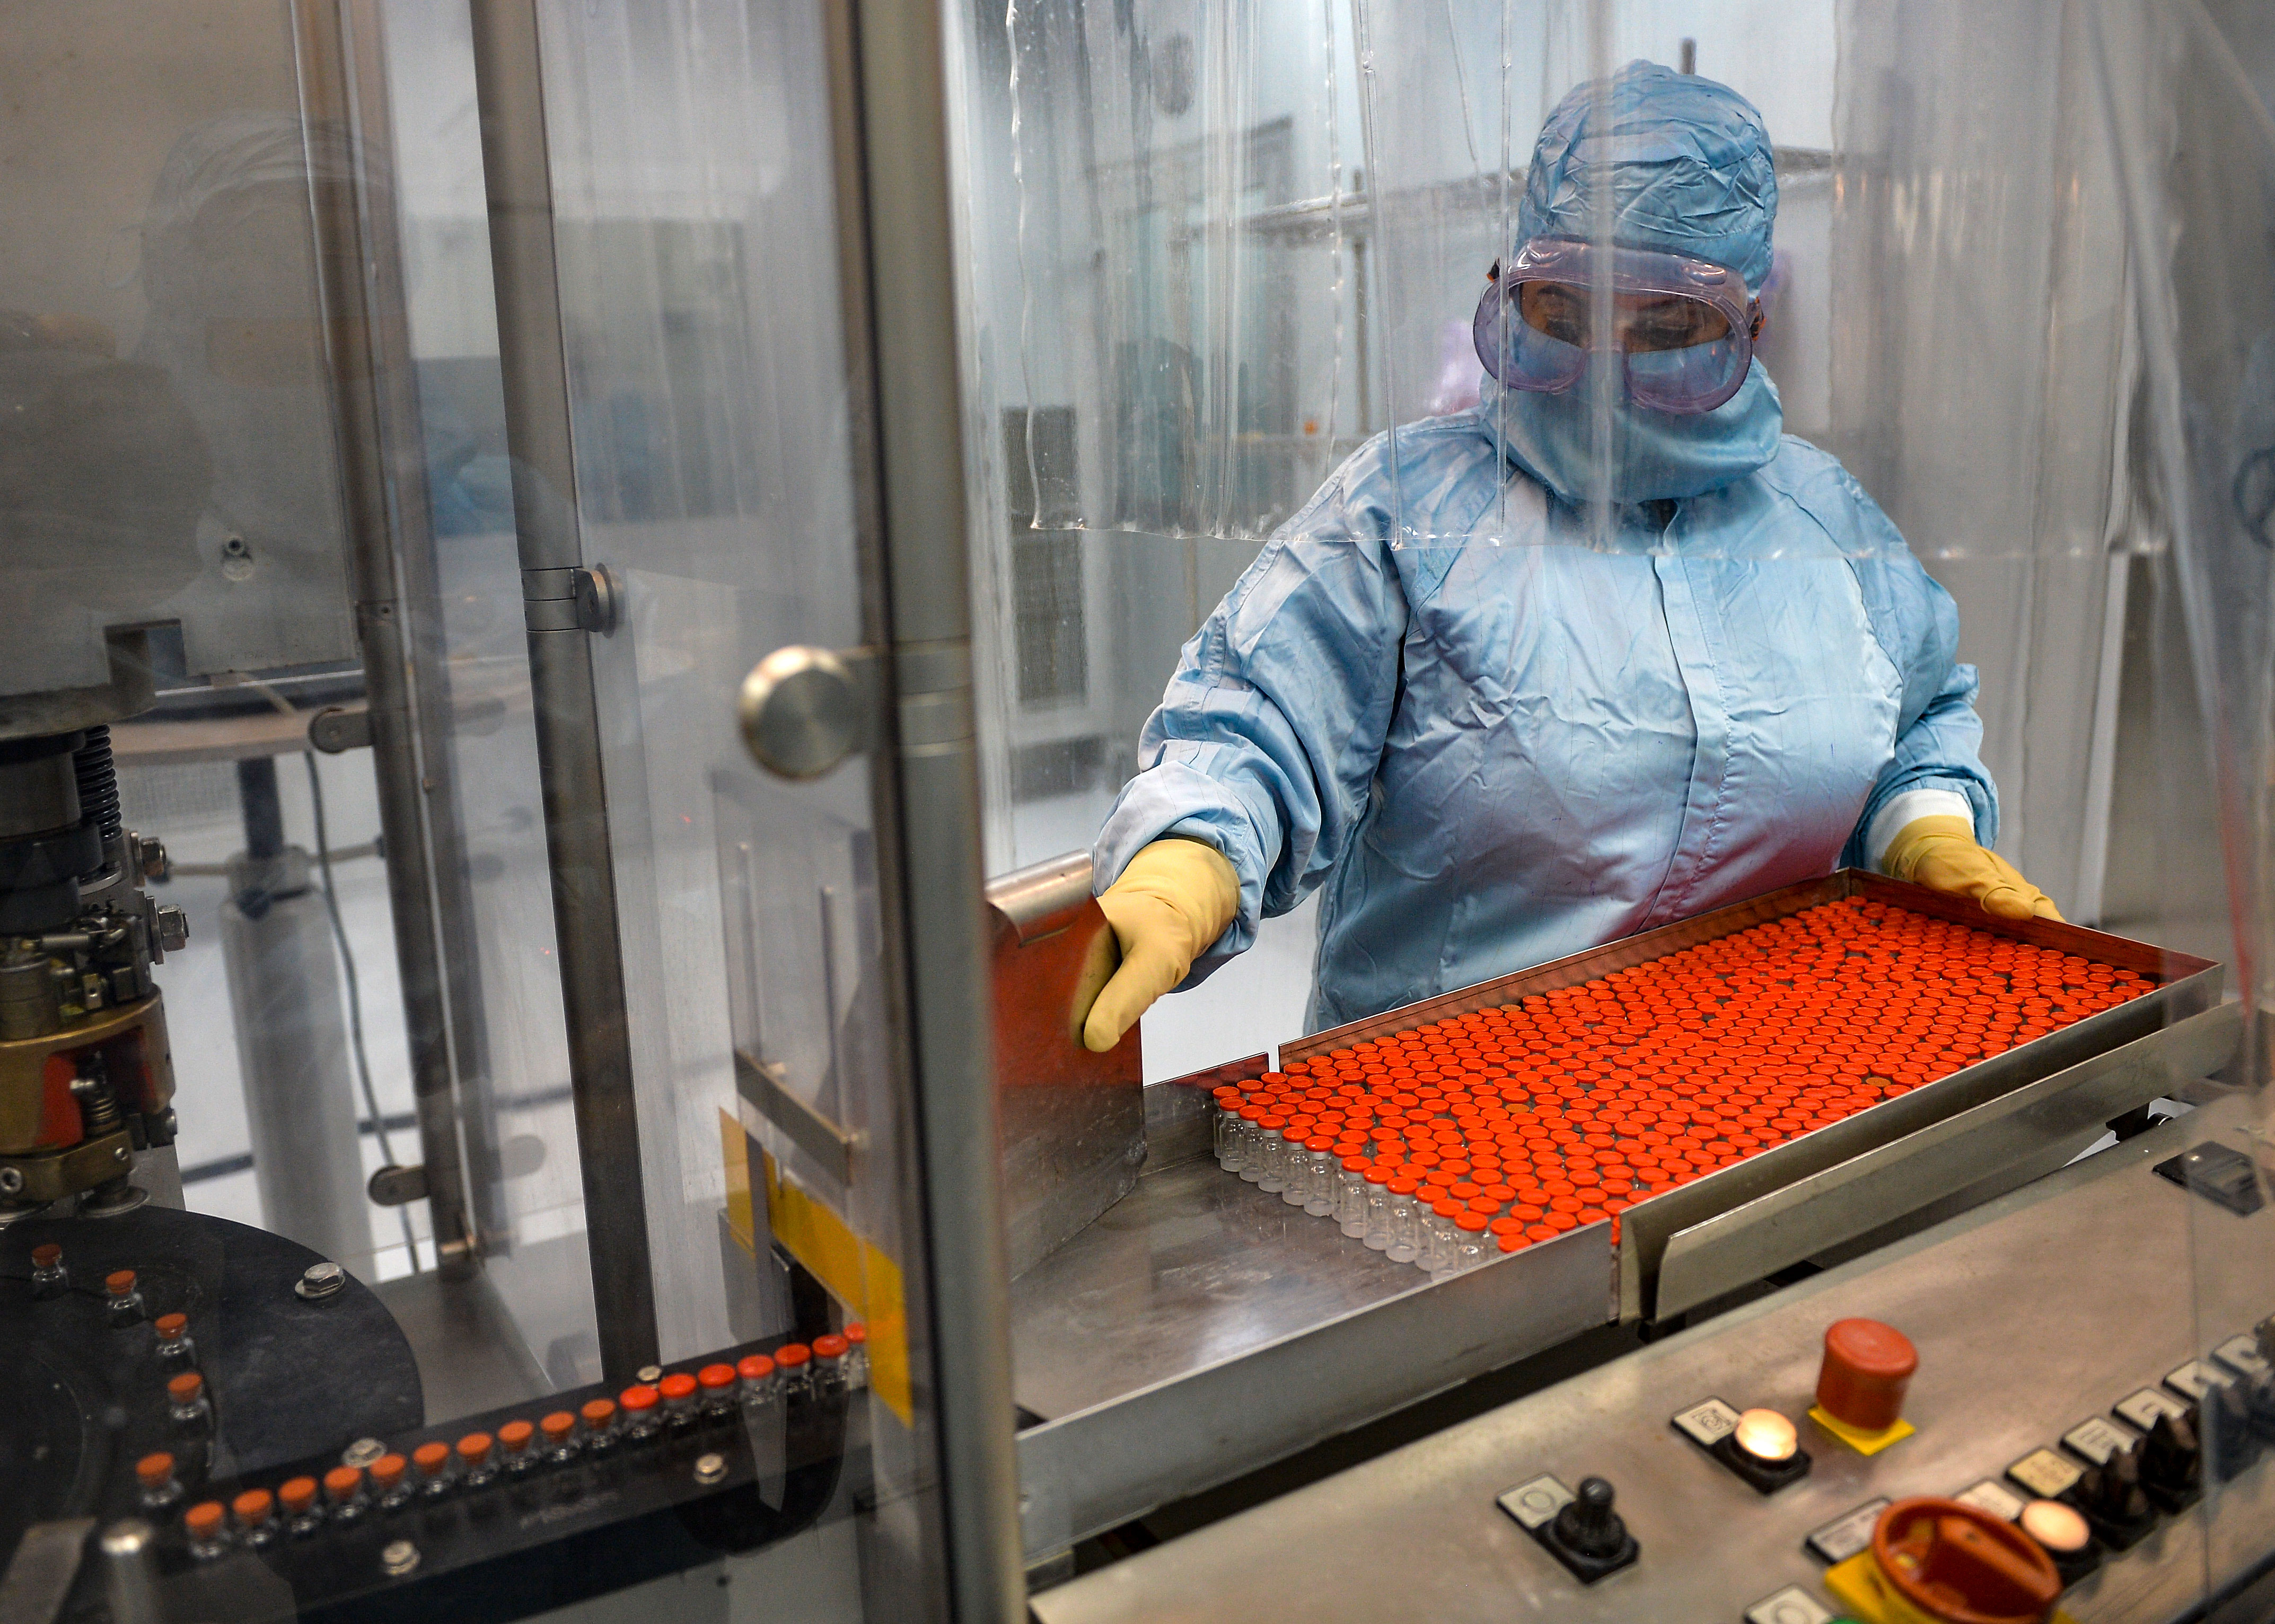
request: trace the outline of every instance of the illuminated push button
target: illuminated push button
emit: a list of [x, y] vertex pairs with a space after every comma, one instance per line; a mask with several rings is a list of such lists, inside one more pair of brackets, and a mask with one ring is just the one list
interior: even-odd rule
[[1772, 1409], [1756, 1409], [1742, 1412], [1731, 1438], [1735, 1449], [1750, 1458], [1772, 1466], [1792, 1459], [1798, 1447], [1797, 1428], [1784, 1416]]
[[1858, 1432], [1877, 1434], [1893, 1427], [1899, 1420], [1908, 1384], [1917, 1367], [1917, 1354], [1908, 1339], [1892, 1327], [1871, 1319], [1851, 1318], [1836, 1322], [1825, 1332], [1824, 1356], [1816, 1392], [1818, 1405], [1832, 1419]]
[[2083, 1514], [2067, 1504], [2049, 1499], [2037, 1499], [2025, 1506], [2019, 1520], [2022, 1530], [2052, 1554], [2082, 1552], [2090, 1545], [2093, 1537]]

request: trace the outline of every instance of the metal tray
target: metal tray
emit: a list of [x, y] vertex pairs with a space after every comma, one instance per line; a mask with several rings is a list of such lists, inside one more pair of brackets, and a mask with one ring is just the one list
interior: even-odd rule
[[2160, 980], [2153, 992], [1629, 1209], [1616, 1254], [1593, 1226], [1435, 1285], [1221, 1171], [1208, 1156], [1205, 1088], [1265, 1069], [1262, 1056], [1146, 1089], [1152, 1154], [1135, 1190], [1012, 1286], [1016, 1394], [1032, 1419], [1019, 1435], [1025, 1549], [1030, 1560], [1467, 1379], [1621, 1318], [1657, 1318], [1709, 1297], [1937, 1203], [1985, 1201], [2068, 1159], [2112, 1116], [2220, 1065], [2235, 1043], [2233, 1011], [2216, 1008], [2218, 965], [2064, 924], [2006, 924], [1916, 888], [1848, 871], [1283, 1046], [1282, 1062], [1582, 981], [1819, 903], [1859, 895], [2143, 972]]
[[[1865, 1233], [1842, 1201], [1791, 1203], [1772, 1209], [1753, 1204], [2181, 1022], [2218, 1001], [2224, 974], [2218, 963], [2066, 923], [1999, 920], [1964, 901], [1861, 871], [1843, 870], [1682, 922], [1316, 1034], [1281, 1047], [1282, 1065], [1360, 1041], [1590, 980], [1822, 904], [1859, 896], [2143, 974], [2159, 983], [2152, 991], [1638, 1204], [1625, 1213], [1621, 1235], [1620, 1314], [1624, 1320], [1660, 1318]], [[1952, 1157], [1916, 1166], [1908, 1179], [1881, 1190], [1874, 1223], [1923, 1208], [1966, 1188], [1982, 1175], [1981, 1159]], [[1677, 1266], [1668, 1273], [1671, 1238], [1742, 1209], [1774, 1227], [1733, 1246], [1743, 1221], [1674, 1250]], [[2114, 1058], [2092, 1076], [2073, 1076], [2064, 1088], [2102, 1080], [2102, 1095], [2135, 1103], [2129, 1086], [2150, 1078]], [[1741, 1280], [1704, 1253], [1715, 1249], [1754, 1269]]]

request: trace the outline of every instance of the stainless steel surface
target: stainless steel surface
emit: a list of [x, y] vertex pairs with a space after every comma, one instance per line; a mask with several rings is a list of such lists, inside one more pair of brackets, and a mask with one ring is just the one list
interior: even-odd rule
[[95, 1525], [92, 1517], [33, 1523], [25, 1532], [4, 1573], [0, 1575], [0, 1624], [55, 1624], [76, 1578], [87, 1537]]
[[854, 1176], [854, 1159], [860, 1136], [835, 1123], [782, 1084], [779, 1064], [757, 1061], [738, 1048], [733, 1054], [737, 1093], [764, 1117], [784, 1133], [841, 1185], [850, 1185]]
[[737, 712], [743, 737], [753, 759], [778, 775], [793, 780], [812, 779], [828, 772], [851, 753], [869, 748], [874, 740], [879, 706], [873, 652], [862, 649], [847, 653], [808, 646], [790, 646], [771, 652], [751, 670], [738, 691]]
[[[446, 1280], [431, 1272], [376, 1283], [372, 1288], [403, 1332], [417, 1361], [429, 1420], [435, 1422], [539, 1399], [554, 1389], [485, 1274], [478, 1272], [465, 1279]], [[538, 1246], [559, 1251], [576, 1248], [575, 1237], [539, 1243]]]
[[[397, 964], [431, 1224], [440, 1256], [469, 1235], [451, 1025], [453, 1011], [445, 977], [443, 895], [464, 896], [436, 872], [435, 851], [453, 850], [453, 803], [445, 752], [422, 749], [421, 723], [449, 714], [447, 695], [431, 691], [442, 667], [434, 645], [441, 618], [432, 566], [423, 443], [395, 223], [391, 137], [376, 7], [331, 0], [295, 0], [291, 11], [302, 113], [312, 125], [353, 132], [364, 165], [355, 185], [331, 178], [311, 185], [317, 266], [356, 631], [361, 655]], [[450, 933], [462, 947], [472, 940], [463, 925]]]
[[[1916, 1237], [1413, 1445], [1038, 1597], [1033, 1610], [1047, 1624], [1251, 1619], [1292, 1613], [1369, 1620], [1421, 1614], [1446, 1624], [1736, 1621], [1746, 1608], [1790, 1583], [1825, 1598], [1804, 1536], [1875, 1497], [1958, 1493], [2173, 1371], [2275, 1307], [2275, 1207], [2240, 1219], [2153, 1175], [2151, 1165], [2209, 1136], [2250, 1145], [2249, 1102], [2233, 1099], [2174, 1122]], [[1904, 1412], [1917, 1435], [1867, 1459], [1803, 1421], [1810, 1477], [1770, 1497], [1758, 1495], [1669, 1427], [1674, 1413], [1709, 1396], [1801, 1416], [1810, 1401], [1825, 1326], [1850, 1314], [1881, 1318], [1906, 1332], [1921, 1354]], [[2063, 1605], [2080, 1624], [2167, 1619], [2275, 1545], [2275, 1465], [2265, 1462], [2070, 1591]], [[1636, 1566], [1592, 1587], [1580, 1587], [1494, 1503], [1497, 1494], [1540, 1474], [1607, 1477], [1643, 1552]]]
[[1023, 1274], [1130, 1192], [1147, 1156], [1141, 1045], [1135, 1028], [1108, 1054], [1093, 1054], [1081, 1041], [1081, 1025], [1091, 1004], [1120, 961], [1116, 938], [1092, 895], [1088, 854], [1077, 852], [991, 880], [986, 892], [993, 924], [992, 982], [1002, 1153], [1003, 1198], [1009, 1265], [1014, 1277]]
[[2110, 1120], [2228, 1065], [2242, 1035], [2238, 1005], [2224, 1004], [1929, 1126], [1882, 1147], [1707, 1219], [1669, 1236], [1660, 1265], [1655, 1306], [1660, 1315], [1681, 1312], [1964, 1190], [1978, 1204], [2060, 1167], [2101, 1136]]
[[[908, 276], [908, 267], [955, 264], [941, 9], [932, 0], [835, 0], [823, 8], [854, 480], [855, 547], [863, 570], [865, 643], [888, 648], [891, 745], [871, 757], [892, 1030], [907, 1039], [905, 1073], [914, 1080], [929, 1272], [911, 1272], [911, 1326], [929, 1326], [931, 1347], [911, 1350], [937, 1410], [947, 1562], [946, 1610], [969, 1623], [1024, 1620], [1005, 1251], [980, 850], [978, 763], [972, 729], [970, 556], [954, 277]], [[931, 1600], [940, 1578], [904, 1563], [890, 1576]]]
[[[1282, 1063], [1321, 1054], [1356, 1041], [1589, 980], [1812, 907], [1859, 895], [2007, 937], [2136, 971], [2160, 982], [2154, 991], [1659, 1195], [1628, 1210], [1621, 1227], [1621, 1315], [1627, 1319], [1656, 1318], [1704, 1300], [1695, 1295], [1680, 1303], [1662, 1298], [1661, 1263], [1673, 1235], [1903, 1139], [1906, 1136], [2196, 1014], [2218, 998], [2222, 971], [2217, 963], [2053, 920], [1998, 920], [1968, 902], [1848, 869], [1517, 973], [1282, 1045]], [[1803, 1217], [1829, 1218], [1839, 1211], [1835, 1205], [1805, 1204], [1785, 1212], [1773, 1235], [1789, 1250], [1772, 1268], [1797, 1261], [1861, 1232], [1812, 1234], [1803, 1227]], [[1916, 1164], [1928, 1175], [1914, 1181], [1924, 1204], [1966, 1185], [1943, 1179], [1932, 1161]], [[1772, 1235], [1756, 1241], [1757, 1255], [1766, 1256]]]
[[0, 762], [0, 840], [67, 828], [79, 821], [79, 805], [73, 758], [69, 734], [44, 743], [39, 753]]
[[1047, 1421], [1019, 1434], [1027, 1553], [1037, 1559], [1165, 1503], [1249, 1470], [1455, 1383], [1561, 1342], [1610, 1318], [1613, 1257], [1601, 1230], [1582, 1230], [1436, 1285], [1410, 1264], [1395, 1264], [1202, 1157], [1147, 1174], [1130, 1195], [1013, 1287], [1019, 1402]]
[[524, 579], [533, 703], [596, 1321], [604, 1372], [614, 1381], [655, 1360], [659, 1348], [613, 861], [589, 634], [580, 630], [546, 630], [545, 605], [574, 601], [576, 574], [583, 563], [553, 220], [535, 0], [475, 0], [472, 38], [517, 534]]

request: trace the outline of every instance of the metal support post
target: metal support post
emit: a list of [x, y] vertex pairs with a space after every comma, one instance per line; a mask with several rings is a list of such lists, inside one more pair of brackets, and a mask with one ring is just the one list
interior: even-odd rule
[[583, 561], [560, 305], [536, 6], [532, 0], [473, 0], [473, 46], [508, 441], [525, 599], [534, 719], [595, 1308], [603, 1369], [609, 1380], [624, 1380], [657, 1357], [658, 1341], [616, 889], [590, 635], [577, 601]]

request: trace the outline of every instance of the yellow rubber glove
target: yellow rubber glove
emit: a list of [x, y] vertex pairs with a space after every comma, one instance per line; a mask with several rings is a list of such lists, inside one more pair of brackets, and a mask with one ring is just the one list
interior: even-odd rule
[[2035, 917], [2060, 921], [2062, 917], [2052, 901], [2007, 861], [1976, 843], [1969, 820], [1940, 814], [1916, 819], [1901, 827], [1888, 845], [1881, 863], [1888, 877], [1919, 884], [1935, 891], [1973, 898], [1988, 914], [2019, 921]]
[[1100, 1054], [1113, 1048], [1147, 1008], [1184, 979], [1194, 958], [1218, 940], [1237, 912], [1240, 883], [1229, 862], [1213, 847], [1193, 839], [1172, 836], [1144, 846], [1097, 902], [1116, 933], [1122, 953], [1121, 965], [1098, 995], [1083, 1025], [1085, 1046]]

